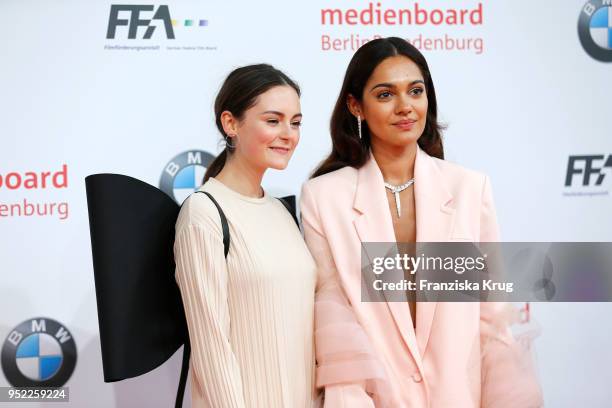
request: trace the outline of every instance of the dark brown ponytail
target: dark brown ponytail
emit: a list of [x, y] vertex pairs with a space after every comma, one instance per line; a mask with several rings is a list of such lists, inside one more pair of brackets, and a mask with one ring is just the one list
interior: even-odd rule
[[228, 148], [227, 150], [227, 146], [208, 166], [205, 174], [203, 182], [205, 183], [210, 177], [213, 177], [219, 174], [225, 165], [227, 159], [228, 153], [227, 154]]

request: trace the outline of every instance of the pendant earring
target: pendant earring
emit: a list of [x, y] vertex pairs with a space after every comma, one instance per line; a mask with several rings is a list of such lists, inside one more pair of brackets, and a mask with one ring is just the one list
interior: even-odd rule
[[227, 149], [232, 150], [235, 148], [235, 144], [232, 144], [230, 143], [231, 139], [229, 136], [226, 136], [225, 140], [225, 144]]
[[358, 134], [360, 141], [362, 138], [362, 128], [361, 119], [360, 115], [357, 116], [358, 130]]

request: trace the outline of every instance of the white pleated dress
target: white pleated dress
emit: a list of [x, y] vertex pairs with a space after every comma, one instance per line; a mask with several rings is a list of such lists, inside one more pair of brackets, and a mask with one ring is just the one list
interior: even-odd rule
[[232, 190], [212, 177], [200, 189], [213, 195], [228, 218], [231, 240], [227, 262], [224, 256], [221, 225], [218, 210], [205, 194], [195, 194], [184, 202], [177, 221], [174, 251], [176, 262], [176, 278], [183, 298], [192, 349], [191, 363], [192, 407], [269, 408], [301, 408], [315, 405], [314, 375], [313, 316], [316, 266], [293, 219], [281, 202], [265, 193], [263, 198], [247, 197]]

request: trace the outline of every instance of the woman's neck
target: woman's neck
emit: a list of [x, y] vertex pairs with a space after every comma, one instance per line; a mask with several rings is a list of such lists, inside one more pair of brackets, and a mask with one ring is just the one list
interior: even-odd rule
[[384, 181], [394, 185], [400, 185], [405, 183], [414, 177], [414, 166], [417, 150], [417, 143], [415, 142], [405, 146], [398, 147], [392, 146], [385, 146], [380, 144], [372, 145], [372, 153], [383, 175]]
[[261, 183], [265, 170], [259, 171], [255, 169], [244, 160], [237, 160], [233, 154], [228, 156], [227, 160], [223, 168], [218, 175], [214, 178], [233, 190], [245, 196], [256, 198], [260, 198], [264, 196]]

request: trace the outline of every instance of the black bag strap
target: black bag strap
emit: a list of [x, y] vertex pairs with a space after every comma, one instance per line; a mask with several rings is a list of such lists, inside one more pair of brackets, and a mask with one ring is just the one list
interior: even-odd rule
[[190, 353], [190, 343], [188, 337], [184, 343], [184, 348], [183, 352], [181, 369], [176, 398], [175, 403], [175, 408], [182, 408], [183, 404], [183, 400], [184, 396], [189, 369]]
[[202, 193], [207, 195], [213, 203], [218, 210], [221, 221], [222, 232], [223, 236], [224, 255], [226, 259], [229, 251], [230, 239], [229, 227], [227, 219], [219, 204], [211, 194], [205, 191], [199, 191], [199, 190], [194, 193]]

